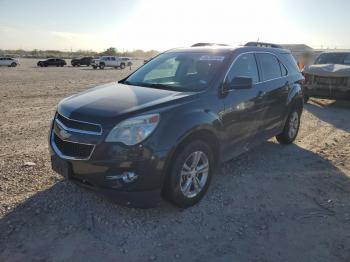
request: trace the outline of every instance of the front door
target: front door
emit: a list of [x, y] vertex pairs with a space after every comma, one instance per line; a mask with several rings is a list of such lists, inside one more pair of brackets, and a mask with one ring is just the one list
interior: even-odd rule
[[260, 120], [265, 109], [264, 100], [261, 95], [261, 86], [259, 83], [259, 77], [256, 60], [253, 53], [246, 53], [238, 56], [231, 67], [224, 81], [225, 82], [231, 82], [234, 77], [247, 77], [251, 78], [253, 83], [252, 88], [246, 89], [234, 89], [229, 91], [224, 99], [225, 108], [221, 115], [224, 126], [225, 142], [226, 154], [228, 159], [233, 157], [247, 150], [252, 139], [256, 134], [258, 130], [258, 120]]

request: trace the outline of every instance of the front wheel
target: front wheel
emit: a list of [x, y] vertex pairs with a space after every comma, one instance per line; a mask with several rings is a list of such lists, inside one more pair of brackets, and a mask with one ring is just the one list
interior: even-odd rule
[[288, 144], [292, 143], [295, 139], [298, 133], [300, 125], [301, 110], [299, 108], [295, 107], [290, 113], [285, 124], [285, 126], [282, 133], [276, 136], [277, 141], [282, 144]]
[[99, 66], [100, 69], [104, 69], [105, 68], [105, 64], [103, 63], [102, 62]]
[[125, 64], [123, 63], [120, 64], [120, 69], [124, 69], [125, 68]]
[[11, 67], [16, 67], [17, 65], [14, 61], [11, 65]]
[[211, 147], [203, 141], [199, 140], [190, 143], [186, 146], [176, 155], [168, 177], [165, 182], [164, 193], [167, 199], [168, 199], [179, 207], [185, 208], [194, 205], [200, 201], [208, 189], [214, 169], [214, 156]]

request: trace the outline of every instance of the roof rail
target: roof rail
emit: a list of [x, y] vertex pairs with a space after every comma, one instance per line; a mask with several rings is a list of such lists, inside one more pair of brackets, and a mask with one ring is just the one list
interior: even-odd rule
[[206, 46], [228, 46], [227, 44], [211, 43], [196, 43], [191, 46], [191, 47], [195, 47]]
[[276, 48], [283, 48], [283, 47], [277, 44], [262, 42], [249, 42], [247, 43], [243, 46], [248, 46], [261, 47]]

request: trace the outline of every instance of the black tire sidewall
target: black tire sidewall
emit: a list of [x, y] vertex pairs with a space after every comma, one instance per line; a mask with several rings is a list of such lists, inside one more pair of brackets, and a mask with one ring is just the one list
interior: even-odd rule
[[[301, 108], [297, 107], [293, 107], [293, 108], [290, 112], [286, 121], [284, 129], [282, 133], [276, 137], [279, 142], [283, 144], [289, 144], [293, 142], [296, 138], [298, 135], [300, 127], [301, 119]], [[298, 126], [297, 131], [294, 137], [293, 138], [289, 137], [290, 121], [291, 117], [295, 111], [298, 115]]]
[[[188, 207], [193, 205], [197, 203], [202, 199], [206, 192], [209, 186], [214, 170], [215, 163], [214, 162], [214, 156], [212, 150], [208, 144], [200, 140], [195, 141], [191, 142], [187, 145], [176, 155], [174, 159], [174, 164], [170, 168], [168, 173], [169, 177], [166, 181], [165, 190], [165, 194], [169, 200], [175, 204], [180, 207]], [[209, 164], [209, 171], [207, 180], [206, 184], [200, 193], [196, 196], [192, 198], [187, 198], [182, 192], [180, 186], [180, 173], [182, 169], [184, 163], [190, 154], [196, 151], [201, 151], [205, 153], [208, 158]]]

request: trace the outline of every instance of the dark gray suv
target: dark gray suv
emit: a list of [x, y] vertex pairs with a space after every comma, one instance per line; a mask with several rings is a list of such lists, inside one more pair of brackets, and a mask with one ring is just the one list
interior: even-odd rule
[[162, 195], [180, 207], [187, 207], [195, 204], [202, 198], [207, 190], [215, 168], [220, 162], [228, 160], [275, 136], [279, 142], [285, 144], [292, 143], [297, 136], [303, 105], [303, 98], [300, 83], [303, 79], [290, 52], [277, 47], [260, 47], [251, 45], [239, 48], [216, 45], [174, 49], [158, 55], [129, 76], [121, 81], [103, 85], [69, 97], [60, 102], [54, 118], [50, 135], [51, 158], [53, 170], [84, 186], [101, 191], [120, 203], [131, 206], [153, 206], [158, 203]]

